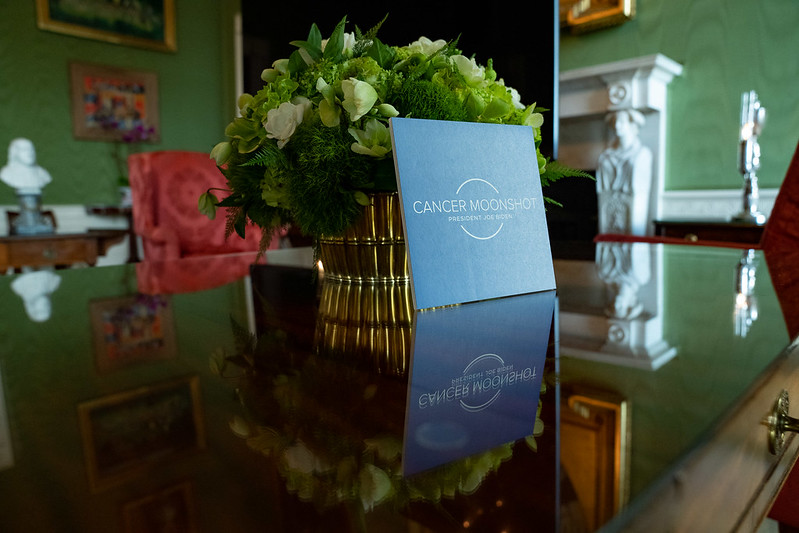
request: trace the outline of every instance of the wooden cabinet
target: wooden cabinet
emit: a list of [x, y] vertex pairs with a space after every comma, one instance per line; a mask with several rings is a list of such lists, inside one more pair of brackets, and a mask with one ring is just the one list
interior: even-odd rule
[[736, 242], [758, 244], [765, 226], [752, 223], [735, 222], [720, 220], [654, 220], [655, 232], [656, 236], [682, 238], [690, 242], [711, 241]]

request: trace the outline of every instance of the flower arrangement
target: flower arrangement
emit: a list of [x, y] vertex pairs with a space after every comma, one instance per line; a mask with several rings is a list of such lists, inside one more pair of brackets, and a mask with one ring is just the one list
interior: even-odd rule
[[217, 207], [228, 208], [228, 229], [242, 236], [249, 221], [264, 229], [267, 240], [278, 227], [291, 223], [308, 236], [340, 235], [359, 217], [363, 206], [369, 204], [368, 192], [396, 192], [388, 119], [395, 116], [431, 119], [526, 125], [534, 129], [537, 157], [543, 186], [561, 177], [580, 173], [548, 160], [539, 151], [544, 109], [521, 103], [519, 93], [499, 78], [490, 59], [484, 67], [460, 52], [456, 42], [422, 38], [406, 46], [390, 46], [378, 40], [377, 33], [384, 20], [364, 34], [357, 26], [354, 33], [345, 32], [346, 16], [337, 25], [328, 39], [324, 39], [315, 23], [305, 40], [291, 42], [297, 48], [288, 59], [276, 60], [261, 76], [266, 85], [254, 95], [244, 94], [238, 100], [239, 115], [225, 129], [226, 140], [215, 145], [210, 154], [227, 178], [228, 194], [220, 201], [211, 189], [199, 198], [199, 209], [213, 219]]

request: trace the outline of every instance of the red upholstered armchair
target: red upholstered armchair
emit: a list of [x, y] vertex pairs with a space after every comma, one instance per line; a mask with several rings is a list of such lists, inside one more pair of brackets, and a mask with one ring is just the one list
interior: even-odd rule
[[[225, 239], [225, 214], [221, 210], [215, 220], [210, 220], [198, 210], [198, 200], [201, 194], [211, 187], [226, 188], [225, 178], [207, 153], [187, 151], [157, 151], [133, 154], [128, 159], [129, 174], [133, 201], [134, 232], [142, 239], [145, 260], [165, 260], [183, 257], [252, 251], [257, 252], [262, 234], [261, 229], [248, 225], [245, 240], [235, 234]], [[278, 247], [279, 239], [274, 238], [269, 248]]]

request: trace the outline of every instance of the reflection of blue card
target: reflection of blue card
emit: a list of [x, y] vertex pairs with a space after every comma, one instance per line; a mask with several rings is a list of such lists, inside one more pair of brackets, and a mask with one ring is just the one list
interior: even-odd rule
[[394, 157], [408, 251], [415, 308], [421, 309], [554, 289], [555, 282], [532, 128], [523, 126], [394, 118], [390, 120]]
[[403, 473], [409, 475], [490, 449], [532, 434], [535, 421], [542, 378], [555, 305], [555, 290], [474, 303], [448, 308], [416, 313], [414, 329], [414, 344], [406, 418], [403, 459]]

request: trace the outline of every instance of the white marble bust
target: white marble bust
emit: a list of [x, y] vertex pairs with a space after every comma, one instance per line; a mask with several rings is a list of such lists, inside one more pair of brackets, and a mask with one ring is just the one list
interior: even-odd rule
[[17, 194], [40, 194], [43, 187], [53, 180], [48, 171], [36, 164], [36, 154], [34, 146], [30, 140], [23, 138], [17, 138], [11, 141], [8, 151], [8, 162], [0, 171], [0, 180], [17, 190]]
[[50, 296], [60, 285], [61, 279], [59, 275], [49, 270], [21, 273], [11, 284], [12, 290], [22, 298], [27, 315], [33, 322], [43, 322], [49, 319], [52, 311]]

